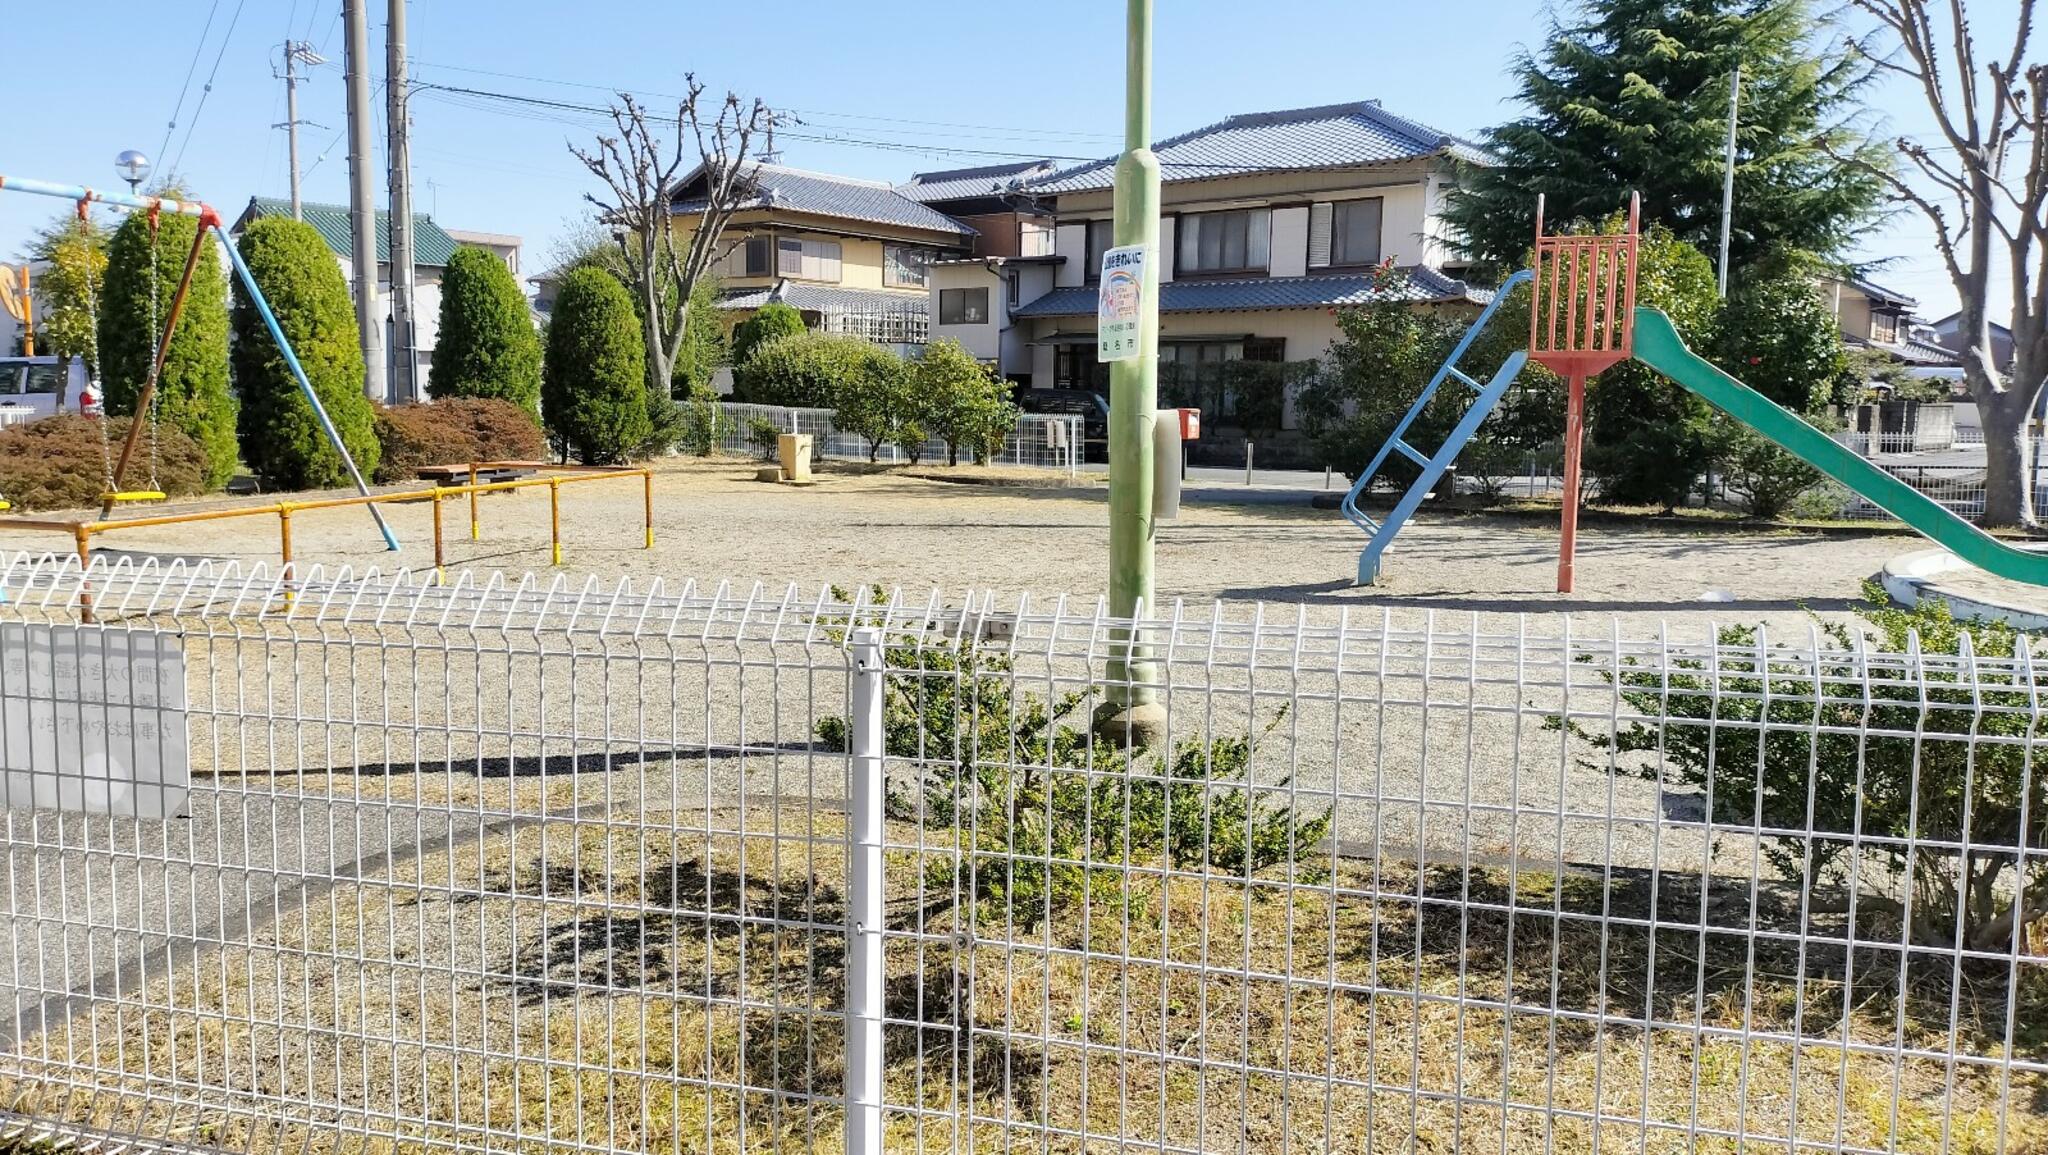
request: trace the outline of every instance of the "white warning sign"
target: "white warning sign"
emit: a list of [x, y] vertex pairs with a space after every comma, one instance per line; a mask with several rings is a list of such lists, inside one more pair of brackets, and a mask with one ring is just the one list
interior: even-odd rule
[[164, 633], [0, 622], [0, 802], [10, 808], [50, 808], [148, 818], [166, 818], [184, 814], [190, 782], [184, 658], [181, 638]]

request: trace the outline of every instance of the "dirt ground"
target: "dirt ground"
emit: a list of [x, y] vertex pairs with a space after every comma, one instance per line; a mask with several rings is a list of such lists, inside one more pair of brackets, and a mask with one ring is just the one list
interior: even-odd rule
[[[1692, 636], [1711, 623], [1762, 621], [1806, 633], [1812, 611], [1840, 616], [1886, 559], [1918, 545], [1912, 536], [1831, 536], [1594, 524], [1581, 534], [1575, 594], [1554, 593], [1558, 535], [1553, 527], [1520, 519], [1423, 516], [1403, 533], [1376, 588], [1351, 585], [1363, 536], [1334, 511], [1267, 500], [1246, 504], [1193, 501], [1158, 536], [1157, 581], [1161, 600], [1289, 603], [1413, 616], [1435, 611], [1441, 626], [1464, 629], [1467, 614], [1484, 614], [1483, 625], [1512, 627], [1512, 614], [1540, 615], [1542, 631], [1574, 630], [1652, 636], [1664, 625]], [[671, 460], [656, 466], [656, 548], [641, 549], [642, 493], [631, 481], [576, 484], [560, 490], [565, 574], [582, 575], [768, 587], [879, 584], [910, 589], [1092, 599], [1106, 591], [1107, 503], [1100, 486], [1052, 489], [970, 486], [886, 473], [834, 472], [812, 489], [787, 488], [755, 481], [753, 462], [725, 458], [712, 462]], [[444, 509], [449, 566], [516, 574], [549, 570], [547, 490], [536, 488], [482, 498], [482, 540], [469, 541], [463, 500]], [[431, 511], [421, 504], [390, 507], [388, 515], [405, 548], [396, 557], [381, 548], [365, 513], [357, 509], [310, 511], [293, 518], [294, 554], [301, 563], [431, 566]], [[118, 532], [97, 539], [99, 551], [277, 561], [277, 519], [264, 517]], [[67, 548], [68, 538], [0, 531], [0, 550]], [[215, 498], [192, 508], [235, 505]]]

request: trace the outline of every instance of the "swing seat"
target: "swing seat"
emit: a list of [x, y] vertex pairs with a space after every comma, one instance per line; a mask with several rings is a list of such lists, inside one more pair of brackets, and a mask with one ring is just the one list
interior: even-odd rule
[[140, 490], [136, 491], [119, 491], [102, 493], [102, 501], [119, 502], [129, 502], [158, 501], [167, 499], [165, 493], [153, 490]]

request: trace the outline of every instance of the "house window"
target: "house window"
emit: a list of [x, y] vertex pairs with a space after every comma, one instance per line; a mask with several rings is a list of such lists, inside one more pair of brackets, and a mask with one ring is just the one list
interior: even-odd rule
[[1006, 272], [1005, 277], [1007, 306], [1013, 309], [1019, 306], [1021, 293], [1019, 271], [1013, 268]]
[[1381, 260], [1381, 237], [1382, 201], [1379, 197], [1360, 200], [1337, 202], [1333, 205], [1331, 247], [1332, 264], [1340, 266], [1359, 266], [1372, 264]]
[[1095, 220], [1087, 222], [1087, 245], [1085, 269], [1085, 278], [1088, 283], [1096, 283], [1099, 279], [1103, 255], [1113, 246], [1114, 220]]
[[813, 239], [781, 238], [777, 241], [777, 274], [784, 277], [835, 283], [841, 279], [841, 247], [839, 242]]
[[884, 270], [885, 284], [892, 287], [920, 288], [926, 286], [928, 267], [934, 257], [932, 250], [887, 244], [884, 248]]
[[939, 323], [944, 324], [982, 324], [988, 321], [988, 290], [984, 287], [977, 288], [941, 289], [939, 295]]
[[766, 236], [747, 237], [742, 252], [742, 270], [741, 275], [751, 277], [764, 277], [772, 274], [772, 263], [771, 259], [772, 239]]
[[1178, 273], [1205, 273], [1263, 271], [1269, 266], [1270, 218], [1269, 210], [1258, 209], [1182, 215], [1177, 221]]
[[1886, 344], [1896, 343], [1898, 339], [1897, 314], [1882, 312], [1873, 312], [1871, 316], [1871, 330], [1870, 339], [1876, 342]]

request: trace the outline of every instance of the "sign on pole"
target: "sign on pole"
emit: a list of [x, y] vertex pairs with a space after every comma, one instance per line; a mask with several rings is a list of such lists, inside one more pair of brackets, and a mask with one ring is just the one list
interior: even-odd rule
[[169, 818], [185, 812], [190, 779], [185, 708], [185, 666], [181, 640], [171, 634], [10, 623], [0, 625], [0, 773], [0, 803], [9, 808], [50, 808], [146, 818]]
[[1136, 360], [1140, 352], [1142, 325], [1141, 310], [1147, 272], [1147, 251], [1144, 245], [1111, 248], [1104, 253], [1100, 273], [1098, 308], [1098, 361], [1105, 362]]

